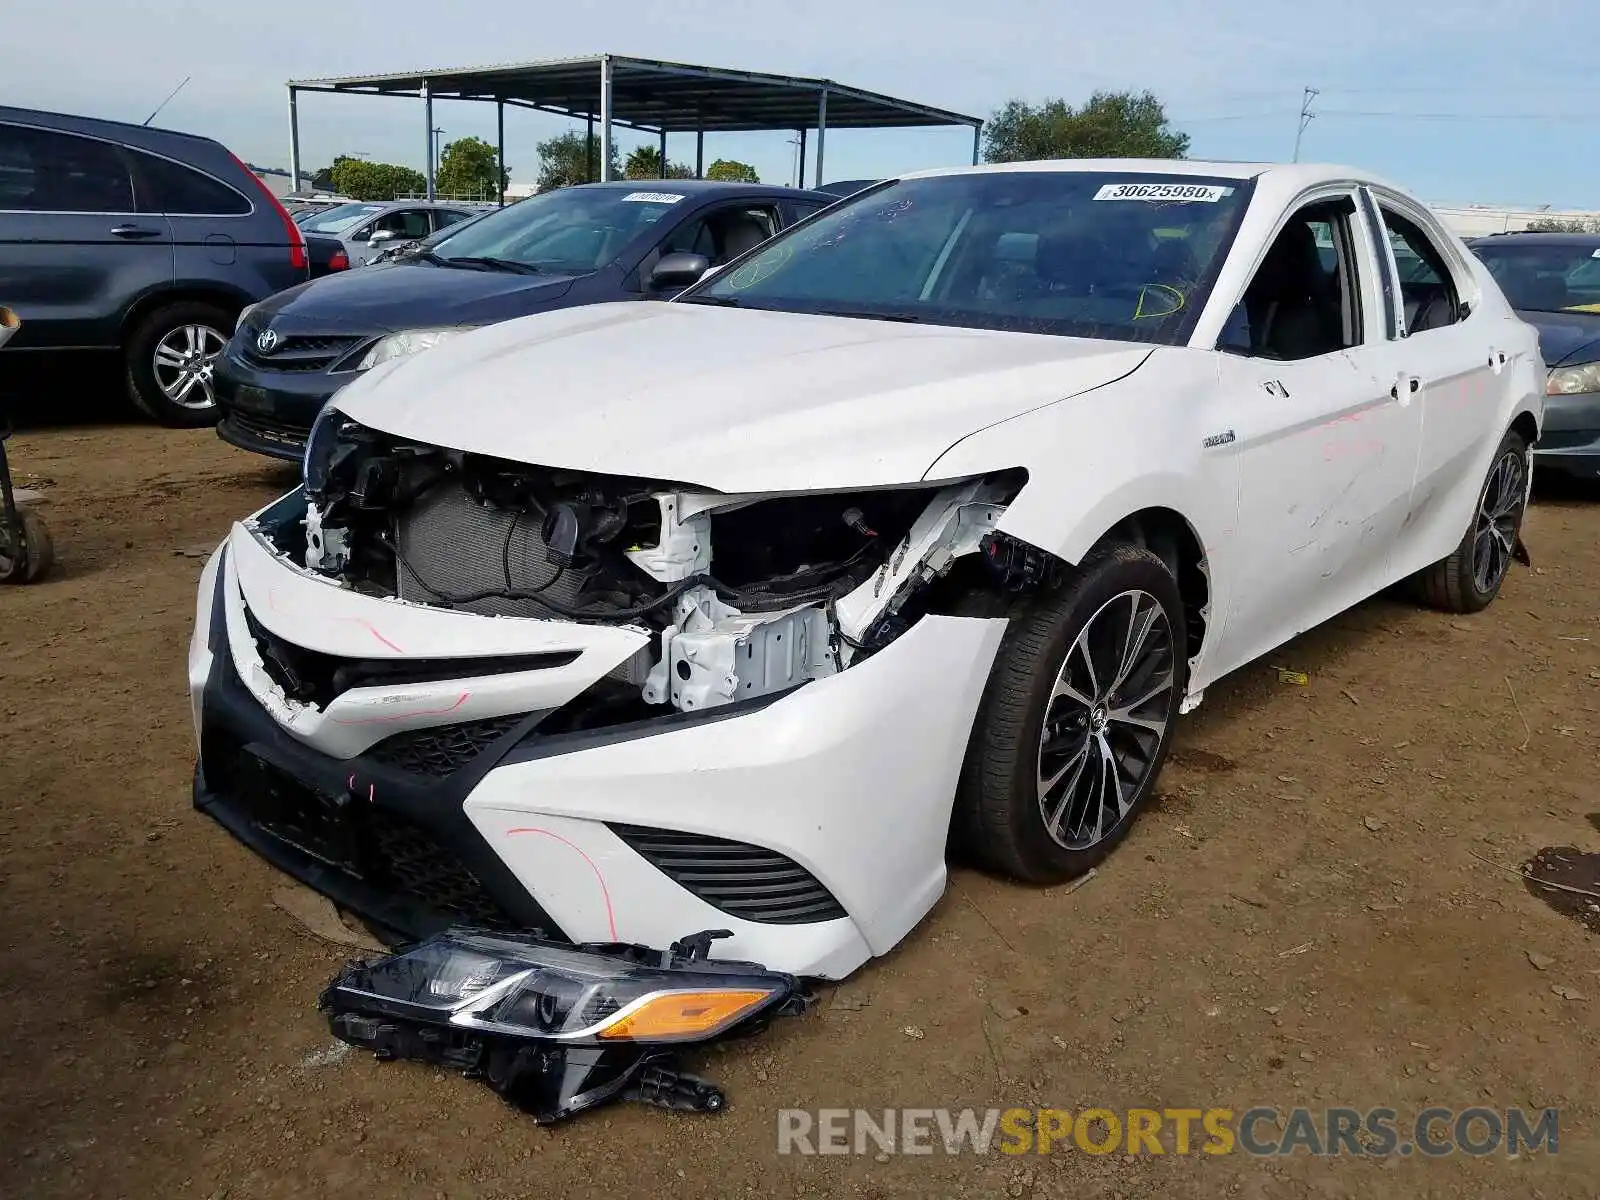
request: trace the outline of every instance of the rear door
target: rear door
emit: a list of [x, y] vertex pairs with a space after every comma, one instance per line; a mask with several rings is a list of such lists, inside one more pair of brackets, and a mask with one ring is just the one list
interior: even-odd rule
[[15, 309], [24, 323], [13, 347], [115, 347], [119, 342], [122, 317], [133, 298], [173, 278], [173, 232], [164, 216], [136, 212], [129, 162], [123, 148], [109, 141], [30, 125], [0, 122], [0, 301]]
[[238, 263], [242, 247], [248, 253], [253, 205], [249, 198], [228, 184], [187, 164], [146, 150], [129, 148], [127, 152], [132, 170], [136, 208], [142, 216], [165, 218], [172, 231], [176, 280], [210, 283], [220, 275], [225, 278]]
[[1396, 386], [1410, 390], [1420, 410], [1422, 427], [1408, 525], [1423, 532], [1461, 506], [1457, 498], [1465, 480], [1470, 491], [1478, 487], [1485, 459], [1503, 435], [1499, 415], [1519, 344], [1512, 322], [1478, 310], [1478, 290], [1470, 269], [1429, 213], [1402, 196], [1371, 187], [1367, 191], [1396, 264], [1400, 322], [1392, 341], [1388, 371], [1396, 377]]

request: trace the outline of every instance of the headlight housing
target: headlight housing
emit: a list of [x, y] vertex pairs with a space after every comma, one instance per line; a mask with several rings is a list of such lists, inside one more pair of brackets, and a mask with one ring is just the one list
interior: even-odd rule
[[1554, 368], [1549, 371], [1547, 379], [1547, 395], [1567, 395], [1600, 392], [1600, 361], [1578, 365]]
[[724, 964], [706, 959], [670, 966], [650, 964], [525, 937], [454, 931], [434, 937], [409, 951], [347, 970], [330, 988], [330, 1000], [380, 999], [403, 1014], [464, 1029], [580, 1044], [673, 1043], [710, 1040], [790, 997], [791, 980], [746, 964], [730, 973]]
[[337, 445], [340, 429], [345, 419], [330, 400], [324, 404], [314, 422], [308, 435], [302, 465], [303, 482], [308, 496], [319, 499], [326, 484], [334, 451]]
[[236, 320], [235, 331], [242, 327], [249, 316], [259, 305], [259, 301], [245, 306], [239, 313]]
[[369, 348], [357, 364], [356, 370], [366, 370], [391, 360], [406, 357], [431, 348], [472, 329], [469, 325], [425, 328], [399, 331], [382, 337]]
[[385, 1058], [413, 1059], [455, 1068], [484, 1081], [539, 1122], [553, 1122], [614, 1098], [627, 1097], [671, 1108], [714, 1111], [725, 1103], [721, 1088], [676, 1069], [674, 1046], [749, 1030], [772, 1016], [798, 1013], [810, 999], [793, 976], [765, 970], [757, 964], [708, 959], [709, 946], [728, 931], [707, 931], [682, 939], [665, 952], [629, 944], [567, 946], [532, 936], [454, 929], [398, 954], [344, 968], [318, 1000], [335, 1037]]

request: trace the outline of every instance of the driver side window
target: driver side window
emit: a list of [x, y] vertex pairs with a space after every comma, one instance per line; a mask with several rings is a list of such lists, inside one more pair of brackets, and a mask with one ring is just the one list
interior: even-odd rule
[[1326, 200], [1296, 210], [1273, 241], [1222, 334], [1218, 348], [1245, 356], [1284, 360], [1307, 359], [1357, 346], [1362, 341], [1358, 261], [1350, 221], [1350, 203]]

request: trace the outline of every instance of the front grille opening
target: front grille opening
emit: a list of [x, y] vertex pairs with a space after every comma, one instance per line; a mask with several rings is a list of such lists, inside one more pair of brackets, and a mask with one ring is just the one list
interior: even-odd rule
[[496, 903], [473, 872], [422, 828], [393, 813], [375, 813], [372, 828], [380, 874], [391, 887], [438, 911], [447, 913], [464, 923], [495, 929], [514, 930], [521, 925]]
[[446, 777], [466, 766], [523, 722], [529, 714], [513, 714], [504, 716], [396, 734], [379, 743], [368, 752], [368, 756], [379, 762], [412, 773], [437, 778]]
[[348, 801], [321, 793], [253, 755], [227, 734], [212, 732], [205, 737], [203, 752], [207, 786], [239, 807], [262, 832], [376, 890], [397, 894], [456, 921], [494, 929], [515, 930], [526, 926], [501, 907], [466, 863], [431, 833], [397, 812], [362, 804], [350, 809]]
[[262, 353], [253, 332], [242, 340], [243, 357], [250, 363], [260, 368], [285, 372], [308, 372], [325, 370], [356, 348], [363, 340], [363, 336], [310, 336], [290, 335], [279, 338], [270, 353]]
[[704, 901], [723, 912], [753, 922], [776, 924], [804, 924], [835, 920], [848, 914], [821, 882], [799, 864], [777, 852], [762, 847], [706, 835], [623, 824], [609, 824], [614, 833], [661, 872]]

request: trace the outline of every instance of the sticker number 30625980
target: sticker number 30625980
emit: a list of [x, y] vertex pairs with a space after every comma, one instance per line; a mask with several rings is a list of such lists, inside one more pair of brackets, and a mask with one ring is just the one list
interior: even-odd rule
[[1113, 200], [1139, 200], [1155, 202], [1199, 202], [1214, 203], [1233, 192], [1233, 187], [1204, 184], [1145, 183], [1104, 184], [1093, 197], [1096, 201]]

